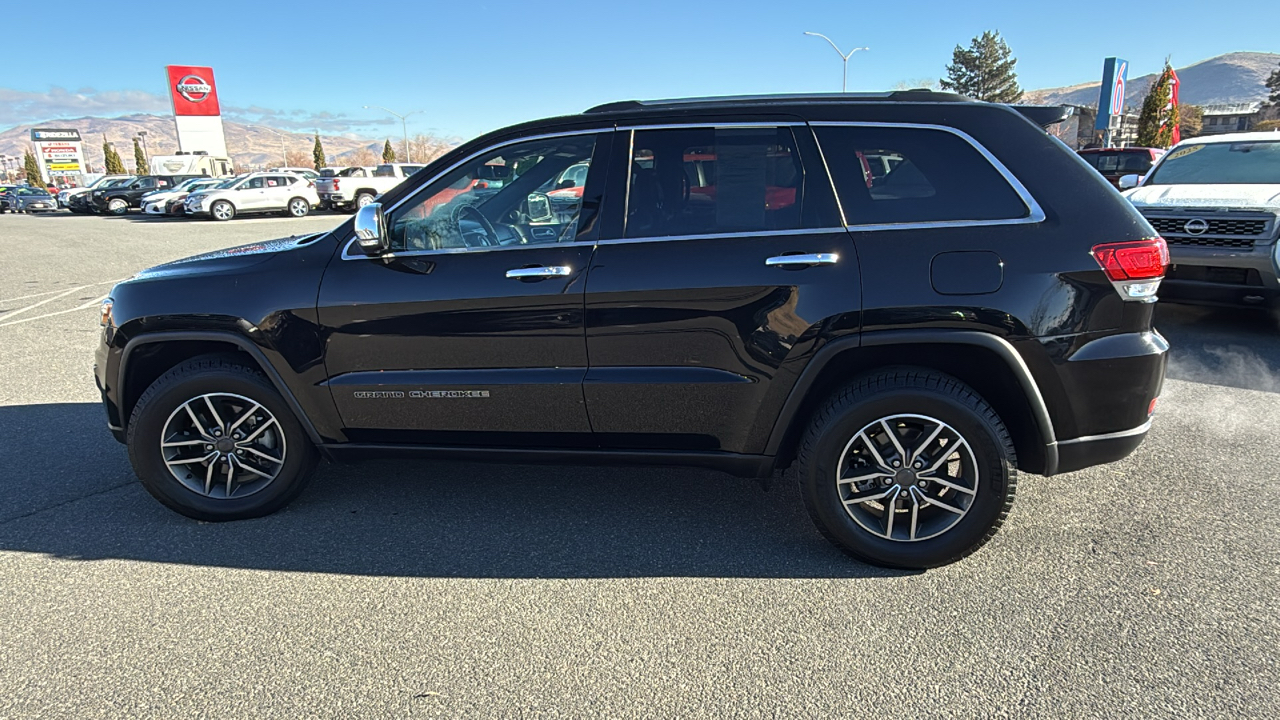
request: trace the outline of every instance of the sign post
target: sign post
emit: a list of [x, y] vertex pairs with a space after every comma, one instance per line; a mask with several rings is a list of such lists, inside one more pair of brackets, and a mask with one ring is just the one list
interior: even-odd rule
[[226, 157], [227, 151], [216, 86], [211, 67], [172, 65], [166, 67], [166, 76], [176, 124], [179, 153], [206, 154], [217, 157]]
[[66, 185], [81, 186], [85, 167], [81, 138], [77, 129], [32, 128], [30, 136], [36, 150], [36, 156], [44, 182], [61, 186]]
[[1105, 59], [1095, 126], [1095, 131], [1104, 131], [1103, 147], [1113, 147], [1113, 127], [1117, 127], [1123, 122], [1128, 63], [1123, 59], [1113, 57]]

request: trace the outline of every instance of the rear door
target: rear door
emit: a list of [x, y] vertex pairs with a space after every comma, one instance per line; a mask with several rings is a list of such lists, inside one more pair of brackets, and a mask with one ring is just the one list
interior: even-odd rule
[[756, 123], [732, 122], [626, 128], [610, 181], [608, 234], [599, 242], [586, 287], [587, 343], [590, 363], [583, 390], [598, 443], [607, 448], [762, 452], [775, 419], [822, 327], [834, 335], [858, 331], [860, 294], [858, 261], [849, 237], [839, 223], [829, 182], [805, 124], [789, 118]]

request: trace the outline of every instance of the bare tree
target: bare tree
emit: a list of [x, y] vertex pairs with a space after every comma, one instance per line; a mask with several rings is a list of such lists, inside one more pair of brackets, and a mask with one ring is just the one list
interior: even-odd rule
[[939, 90], [939, 80], [932, 78], [925, 77], [921, 78], [901, 80], [894, 84], [891, 89], [896, 90], [927, 89], [936, 91]]
[[340, 155], [335, 158], [335, 164], [350, 167], [358, 166], [362, 167], [377, 166], [380, 162], [380, 156], [368, 147], [362, 147]]
[[431, 135], [419, 134], [410, 139], [410, 146], [415, 162], [429, 162], [443, 155], [458, 145], [456, 141]]

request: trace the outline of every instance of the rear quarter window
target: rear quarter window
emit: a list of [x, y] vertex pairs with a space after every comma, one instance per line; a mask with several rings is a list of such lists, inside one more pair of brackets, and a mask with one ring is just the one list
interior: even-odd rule
[[1013, 187], [988, 159], [963, 137], [941, 129], [880, 126], [828, 126], [815, 129], [849, 226], [932, 222], [1016, 220], [1029, 216], [1029, 208]]

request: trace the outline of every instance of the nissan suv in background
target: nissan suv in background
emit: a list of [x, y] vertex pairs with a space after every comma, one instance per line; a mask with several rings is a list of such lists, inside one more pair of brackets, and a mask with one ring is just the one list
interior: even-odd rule
[[1163, 149], [1136, 147], [1126, 148], [1088, 148], [1079, 151], [1079, 155], [1089, 164], [1097, 170], [1114, 186], [1119, 187], [1119, 181], [1123, 176], [1132, 174], [1145, 175], [1153, 165], [1165, 152]]
[[253, 213], [280, 212], [293, 217], [304, 217], [320, 202], [313, 183], [298, 175], [285, 172], [260, 172], [234, 178], [219, 185], [191, 192], [183, 203], [186, 214], [194, 216], [206, 216], [219, 221], [229, 220], [240, 214]]
[[1152, 327], [1154, 302], [1168, 258], [1164, 243], [1132, 206], [1041, 127], [1062, 112], [979, 103], [946, 93], [913, 92], [624, 102], [491, 132], [444, 155], [330, 232], [258, 243], [164, 264], [116, 285], [104, 305], [95, 373], [110, 427], [148, 491], [171, 509], [200, 520], [232, 520], [274, 513], [301, 493], [319, 458], [395, 455], [516, 461], [692, 465], [762, 478], [788, 466], [817, 528], [839, 548], [870, 563], [928, 568], [964, 558], [992, 537], [1011, 509], [1020, 472], [1050, 476], [1124, 458], [1143, 441], [1162, 385], [1168, 345]]
[[1280, 132], [1255, 132], [1198, 137], [1178, 143], [1142, 178], [1126, 175], [1120, 186], [1129, 188], [1124, 194], [1168, 242], [1171, 262], [1162, 298], [1170, 301], [1209, 304], [1280, 306], [1280, 222]]

